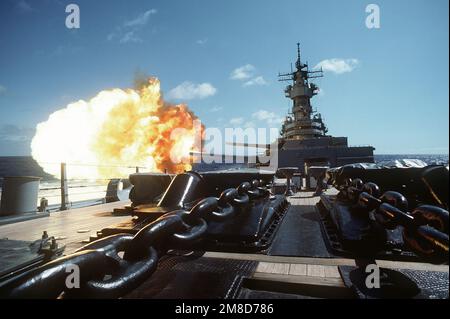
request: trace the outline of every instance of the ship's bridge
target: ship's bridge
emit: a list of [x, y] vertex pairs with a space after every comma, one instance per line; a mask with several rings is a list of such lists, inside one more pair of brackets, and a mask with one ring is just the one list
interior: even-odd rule
[[295, 84], [294, 86], [290, 85], [287, 86], [285, 90], [285, 96], [289, 98], [294, 99], [298, 97], [306, 97], [310, 98], [317, 94], [318, 92], [318, 87], [312, 84], [311, 84], [307, 86], [300, 84]]

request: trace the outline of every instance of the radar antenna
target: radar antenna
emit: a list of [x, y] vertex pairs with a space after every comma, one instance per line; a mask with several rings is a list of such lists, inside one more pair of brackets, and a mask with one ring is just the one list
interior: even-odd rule
[[305, 64], [301, 62], [301, 57], [300, 44], [298, 41], [297, 46], [297, 60], [295, 64], [297, 70], [295, 71], [292, 70], [292, 63], [291, 66], [291, 72], [285, 73], [279, 73], [278, 76], [278, 81], [295, 81], [296, 79], [296, 74], [297, 72], [301, 72], [301, 76], [303, 77], [305, 81], [309, 81], [307, 80], [313, 78], [318, 78], [323, 77], [323, 70], [321, 66], [320, 69], [321, 70], [309, 71], [308, 63]]

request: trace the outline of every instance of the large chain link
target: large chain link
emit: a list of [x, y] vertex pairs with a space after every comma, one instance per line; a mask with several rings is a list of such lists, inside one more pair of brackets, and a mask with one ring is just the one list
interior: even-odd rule
[[[165, 214], [153, 222], [145, 226], [133, 236], [128, 234], [116, 234], [95, 241], [81, 248], [73, 254], [55, 260], [11, 280], [0, 287], [0, 297], [15, 298], [55, 298], [59, 297], [70, 298], [116, 298], [122, 296], [138, 286], [156, 270], [159, 258], [170, 249], [175, 246], [192, 244], [203, 237], [207, 231], [209, 221], [223, 221], [243, 212], [253, 199], [266, 197], [270, 196], [270, 191], [258, 179], [251, 182], [241, 183], [236, 189], [232, 188], [224, 190], [219, 198], [209, 197], [200, 200], [190, 211], [182, 210], [176, 210]], [[80, 279], [80, 288], [68, 288], [66, 282], [69, 274], [66, 270], [75, 264], [79, 269]]]
[[402, 227], [402, 234], [405, 244], [413, 251], [419, 255], [423, 256], [434, 262], [448, 262], [449, 252], [449, 212], [441, 207], [426, 205], [421, 205], [417, 207], [411, 212], [408, 211], [408, 201], [402, 194], [394, 191], [386, 191], [380, 197], [380, 188], [375, 184], [370, 182], [365, 183], [359, 178], [353, 179], [348, 178], [340, 188], [339, 199], [346, 200], [362, 209], [362, 212], [371, 213], [374, 217], [376, 222], [388, 230], [392, 230], [400, 226]]

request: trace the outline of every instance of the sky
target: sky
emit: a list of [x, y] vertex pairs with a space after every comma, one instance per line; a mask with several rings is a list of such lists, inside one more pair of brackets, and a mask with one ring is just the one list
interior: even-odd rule
[[[88, 100], [104, 89], [132, 87], [137, 72], [158, 77], [166, 99], [175, 103], [186, 102], [207, 127], [277, 127], [291, 106], [291, 101], [283, 96], [286, 83], [277, 81], [277, 72], [287, 72], [296, 58], [296, 43], [300, 41], [303, 59], [312, 68], [321, 65], [324, 69], [324, 77], [315, 81], [322, 90], [311, 102], [322, 115], [332, 136], [348, 136], [349, 145], [374, 145], [376, 154], [448, 154], [449, 137], [449, 21], [447, 0], [408, 0], [386, 1], [377, 0], [315, 1], [291, 0], [269, 1], [256, 0], [126, 1], [0, 0], [0, 156], [30, 155], [30, 143], [38, 123], [46, 121], [51, 113], [78, 99]], [[80, 8], [80, 29], [66, 28], [66, 6], [72, 2]], [[371, 3], [379, 5], [380, 28], [366, 28], [366, 6]]]

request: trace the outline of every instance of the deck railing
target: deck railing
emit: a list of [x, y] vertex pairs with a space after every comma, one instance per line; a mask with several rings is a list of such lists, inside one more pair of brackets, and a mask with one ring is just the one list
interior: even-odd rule
[[[55, 165], [59, 166], [60, 174], [60, 178], [45, 178], [41, 181], [38, 194], [37, 206], [39, 211], [53, 211], [66, 210], [70, 208], [88, 206], [98, 204], [105, 202], [105, 197], [107, 190], [108, 184], [112, 179], [128, 178], [129, 174], [150, 170], [149, 168], [138, 165], [108, 165], [85, 163], [46, 163], [48, 162], [39, 164], [44, 165]], [[122, 176], [108, 176], [100, 178], [70, 178], [71, 174], [71, 169], [78, 166], [110, 168], [119, 168], [124, 171]]]

